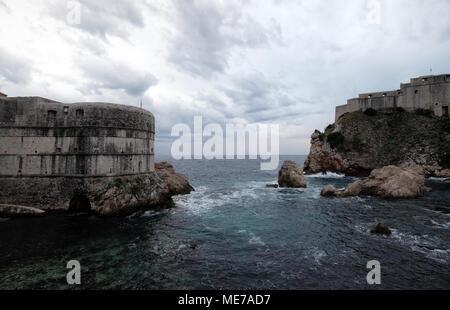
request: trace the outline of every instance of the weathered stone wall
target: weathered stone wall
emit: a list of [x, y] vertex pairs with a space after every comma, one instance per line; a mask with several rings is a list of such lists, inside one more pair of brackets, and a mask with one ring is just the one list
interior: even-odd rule
[[148, 111], [128, 106], [104, 103], [79, 103], [65, 104], [38, 97], [20, 97], [16, 98], [0, 98], [0, 204], [6, 204], [30, 206], [46, 210], [68, 210], [77, 196], [85, 198], [94, 212], [101, 214], [116, 214], [137, 209], [144, 205], [148, 207], [170, 201], [170, 191], [155, 171], [154, 156], [154, 146], [155, 124], [154, 116]]
[[141, 109], [126, 106], [103, 103], [84, 103], [64, 104], [41, 98], [33, 97], [29, 98], [0, 98], [0, 176], [6, 177], [19, 176], [107, 176], [130, 175], [154, 171], [154, 118], [151, 113]]
[[447, 112], [450, 105], [450, 75], [438, 75], [434, 76], [427, 76], [411, 79], [410, 83], [402, 84], [399, 90], [372, 93], [360, 94], [358, 98], [349, 99], [346, 105], [336, 107], [336, 122], [343, 114], [354, 112], [359, 110], [364, 111], [369, 108], [377, 109], [401, 107], [409, 111], [420, 109], [432, 110], [436, 116], [443, 116], [446, 108]]

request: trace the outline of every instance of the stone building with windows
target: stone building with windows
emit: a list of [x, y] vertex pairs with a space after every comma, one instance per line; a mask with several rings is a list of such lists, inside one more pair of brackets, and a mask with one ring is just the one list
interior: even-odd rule
[[424, 76], [416, 78], [412, 78], [409, 83], [401, 84], [400, 89], [392, 91], [388, 91], [360, 94], [358, 98], [349, 99], [346, 105], [336, 107], [336, 122], [343, 114], [359, 111], [364, 111], [370, 108], [377, 110], [387, 108], [402, 108], [408, 111], [413, 111], [419, 109], [429, 110], [433, 111], [436, 116], [445, 117], [449, 117], [450, 95], [450, 74], [436, 75]]
[[[92, 210], [102, 214], [109, 214], [130, 207], [122, 202], [125, 196], [129, 205], [150, 205], [157, 202], [151, 186], [161, 183], [155, 172], [154, 153], [155, 119], [152, 113], [142, 109], [130, 106], [106, 103], [78, 103], [66, 104], [38, 97], [4, 97], [0, 98], [0, 204], [31, 206], [45, 210]], [[112, 194], [122, 195], [119, 199]]]

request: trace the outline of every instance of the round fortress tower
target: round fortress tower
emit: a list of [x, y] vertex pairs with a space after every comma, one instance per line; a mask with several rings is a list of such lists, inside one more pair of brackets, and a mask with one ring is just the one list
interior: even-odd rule
[[33, 97], [29, 98], [1, 98], [0, 109], [0, 176], [49, 177], [78, 177], [87, 176], [94, 177], [132, 175], [154, 171], [154, 145], [155, 123], [154, 117], [150, 112], [129, 106], [104, 103], [81, 103], [65, 104], [41, 98]]
[[155, 171], [154, 155], [155, 119], [152, 113], [138, 108], [124, 105], [105, 103], [78, 103], [66, 104], [38, 97], [0, 97], [0, 206], [11, 205], [35, 207], [44, 210], [68, 210], [76, 212], [90, 210], [102, 215], [113, 215], [159, 204], [168, 194], [168, 189], [161, 187], [162, 182]]

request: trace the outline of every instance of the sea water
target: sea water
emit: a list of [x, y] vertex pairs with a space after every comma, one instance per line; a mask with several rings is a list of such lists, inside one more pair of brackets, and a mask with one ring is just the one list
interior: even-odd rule
[[[450, 203], [450, 181], [442, 179], [429, 179], [426, 184], [434, 190], [423, 198], [408, 200], [386, 200], [370, 197], [356, 197], [340, 199], [328, 199], [320, 196], [321, 189], [330, 183], [340, 189], [357, 179], [334, 174], [307, 176], [308, 189], [266, 188], [266, 184], [277, 183], [277, 171], [261, 171], [258, 160], [188, 160], [174, 161], [167, 157], [159, 157], [174, 164], [177, 171], [186, 175], [196, 191], [189, 195], [175, 197], [175, 209], [141, 212], [122, 218], [101, 218], [91, 215], [54, 214], [43, 218], [7, 220], [0, 221], [0, 289], [259, 289], [449, 289], [450, 283], [450, 215], [438, 210], [448, 210]], [[81, 286], [69, 286], [66, 281], [67, 261], [78, 260], [81, 265]], [[376, 260], [381, 264], [381, 286], [367, 285], [367, 261]], [[379, 222], [385, 222], [393, 232], [390, 237], [374, 235], [369, 232]], [[303, 165], [305, 156], [289, 156], [280, 160], [292, 159]]]

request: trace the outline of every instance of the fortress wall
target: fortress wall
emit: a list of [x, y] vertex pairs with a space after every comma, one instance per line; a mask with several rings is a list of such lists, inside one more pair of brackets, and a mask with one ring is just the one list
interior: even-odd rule
[[444, 108], [447, 109], [450, 105], [450, 75], [439, 75], [435, 76], [425, 76], [411, 79], [410, 83], [401, 84], [400, 90], [360, 94], [358, 98], [348, 100], [347, 105], [336, 107], [336, 122], [344, 113], [354, 112], [360, 110], [364, 111], [369, 108], [377, 109], [401, 107], [409, 111], [413, 111], [417, 109], [425, 109], [434, 111], [435, 116], [444, 116]]
[[8, 98], [0, 100], [0, 170], [0, 176], [109, 176], [138, 174], [154, 171], [154, 116], [149, 112], [132, 107], [102, 103], [86, 103], [64, 104], [41, 98]]
[[342, 115], [360, 110], [359, 101], [358, 99], [350, 99], [346, 105], [337, 106], [336, 109], [336, 117], [335, 121], [337, 121]]
[[396, 96], [385, 96], [377, 97], [373, 98], [373, 97], [369, 98], [364, 96], [365, 97], [350, 99], [346, 105], [336, 107], [336, 121], [344, 114], [353, 112], [358, 111], [364, 111], [370, 108], [377, 109], [388, 108], [392, 108], [396, 107]]

